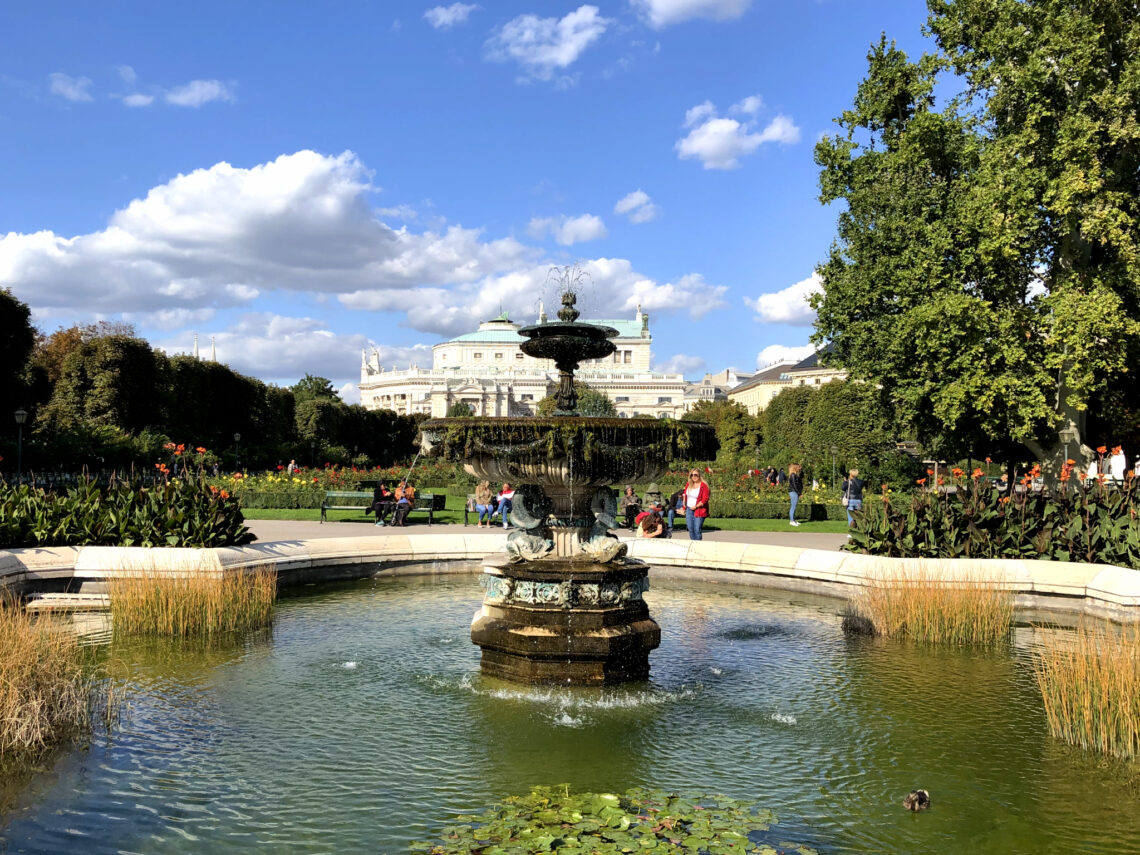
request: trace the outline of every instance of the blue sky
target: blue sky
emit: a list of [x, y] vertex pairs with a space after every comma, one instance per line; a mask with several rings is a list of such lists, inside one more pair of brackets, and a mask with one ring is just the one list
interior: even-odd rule
[[730, 366], [745, 370], [803, 350], [812, 322], [802, 298], [833, 237], [836, 211], [819, 206], [812, 146], [851, 102], [870, 45], [883, 31], [914, 55], [923, 48], [924, 3], [912, 1], [615, 0], [594, 5], [534, 0], [432, 5], [424, 2], [8, 4], [0, 15], [0, 283], [31, 305], [42, 330], [103, 318], [130, 320], [147, 339], [173, 353], [216, 339], [220, 360], [264, 380], [290, 384], [306, 372], [328, 376], [340, 387], [358, 380], [360, 347], [377, 346], [385, 365], [428, 364], [431, 345], [507, 308], [513, 318], [532, 319], [552, 266], [578, 262], [591, 276], [579, 306], [591, 317], [631, 317], [638, 302], [651, 316], [656, 366], [695, 377]]

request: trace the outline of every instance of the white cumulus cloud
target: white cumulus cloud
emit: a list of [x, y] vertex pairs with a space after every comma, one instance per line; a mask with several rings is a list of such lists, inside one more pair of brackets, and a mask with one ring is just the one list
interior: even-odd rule
[[555, 72], [567, 68], [574, 63], [587, 47], [601, 37], [611, 22], [600, 15], [597, 6], [584, 5], [560, 18], [543, 18], [530, 14], [518, 16], [500, 27], [486, 43], [487, 58], [496, 61], [516, 61], [524, 68], [527, 77], [539, 80], [551, 80]]
[[701, 357], [678, 353], [663, 362], [653, 364], [653, 370], [661, 373], [680, 374], [689, 377], [703, 373], [706, 369], [706, 360]]
[[472, 11], [479, 7], [475, 4], [466, 4], [459, 1], [448, 6], [438, 6], [428, 9], [423, 16], [431, 26], [437, 29], [445, 29], [466, 22]]
[[782, 114], [776, 116], [761, 129], [757, 131], [757, 117], [764, 104], [759, 95], [753, 95], [746, 98], [731, 107], [729, 111], [742, 116], [741, 120], [718, 116], [714, 105], [707, 101], [690, 108], [687, 112], [682, 126], [691, 130], [674, 145], [680, 159], [699, 159], [705, 169], [731, 169], [739, 167], [741, 158], [752, 153], [765, 143], [794, 144], [800, 140], [800, 130], [789, 117]]
[[626, 215], [631, 223], [640, 224], [656, 219], [660, 212], [658, 207], [652, 202], [650, 196], [642, 190], [638, 189], [626, 195], [615, 204], [614, 213]]
[[809, 344], [801, 346], [770, 345], [762, 349], [757, 355], [756, 366], [760, 369], [780, 363], [797, 363], [810, 356], [815, 352], [815, 347]]
[[815, 318], [815, 313], [808, 303], [809, 296], [822, 291], [822, 280], [816, 273], [777, 292], [761, 294], [754, 300], [745, 297], [745, 303], [756, 311], [758, 320], [770, 323], [782, 323], [797, 326], [811, 325]]
[[640, 12], [653, 27], [660, 28], [692, 19], [699, 18], [715, 20], [728, 20], [741, 17], [751, 5], [751, 0], [631, 0], [632, 7]]
[[92, 80], [86, 77], [73, 77], [60, 71], [49, 74], [50, 89], [51, 93], [57, 95], [74, 102], [85, 102], [93, 100], [89, 90], [93, 84]]
[[154, 102], [154, 96], [138, 93], [133, 93], [122, 97], [122, 100], [125, 105], [131, 107], [143, 107], [148, 106]]
[[547, 234], [552, 235], [558, 244], [566, 246], [606, 237], [608, 233], [603, 221], [596, 215], [584, 214], [576, 217], [542, 218], [533, 218], [528, 225], [528, 232], [532, 237], [540, 239]]
[[234, 101], [234, 96], [230, 87], [218, 80], [193, 80], [186, 84], [167, 90], [163, 98], [167, 103], [177, 106], [198, 107], [210, 102], [219, 100], [229, 102]]
[[137, 79], [137, 74], [131, 65], [119, 65], [117, 70], [121, 79], [124, 82], [129, 85], [133, 85]]

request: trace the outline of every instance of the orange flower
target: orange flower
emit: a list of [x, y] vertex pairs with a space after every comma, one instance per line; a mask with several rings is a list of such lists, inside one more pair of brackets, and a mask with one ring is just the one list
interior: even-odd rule
[[196, 453], [201, 454], [205, 454], [207, 450], [205, 447], [200, 446], [195, 448]]
[[1068, 466], [1074, 466], [1077, 462], [1073, 459], [1067, 459], [1064, 463]]
[[985, 459], [985, 463], [989, 464], [992, 463], [992, 459], [990, 457], [986, 457]]
[[984, 476], [984, 471], [980, 468], [975, 468], [972, 474], [972, 476], [975, 480], [980, 478]]
[[163, 448], [166, 450], [172, 450], [175, 448], [175, 444], [172, 442], [166, 442], [168, 443], [164, 443]]
[[210, 485], [209, 489], [210, 489], [211, 494], [216, 496], [219, 492], [218, 488], [216, 486]]
[[1004, 504], [1008, 503], [1010, 501], [1010, 497], [1008, 496], [1004, 496], [999, 498], [999, 503]]
[[960, 468], [956, 467], [952, 469], [952, 474], [954, 478], [960, 478], [964, 476], [965, 472]]
[[1102, 455], [1106, 453], [1107, 449], [1106, 446], [1102, 445], [1098, 446], [1096, 450], [1098, 454]]
[[927, 475], [931, 475], [930, 476], [934, 475], [935, 471], [934, 469], [927, 469], [926, 471]]
[[928, 479], [924, 478], [919, 478], [921, 479], [916, 479], [916, 484], [920, 485], [921, 486], [926, 484]]
[[1060, 473], [1059, 480], [1063, 483], [1067, 482], [1071, 476], [1071, 471], [1068, 467], [1064, 467]]
[[223, 490], [219, 494], [222, 499], [226, 499], [230, 498], [230, 495], [227, 491]]
[[1122, 451], [1122, 446], [1118, 445], [1112, 448], [1111, 453], [1113, 455], [1119, 455]]

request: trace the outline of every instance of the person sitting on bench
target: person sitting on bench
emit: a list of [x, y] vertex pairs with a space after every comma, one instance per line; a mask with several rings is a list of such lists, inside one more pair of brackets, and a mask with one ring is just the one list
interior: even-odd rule
[[393, 516], [393, 526], [406, 526], [406, 520], [409, 513], [415, 506], [415, 491], [413, 485], [405, 479], [400, 484], [395, 491], [395, 510]]
[[392, 510], [394, 506], [394, 496], [385, 483], [381, 482], [378, 487], [374, 490], [372, 508], [376, 516], [376, 521], [375, 525], [380, 526], [386, 525], [386, 517]]

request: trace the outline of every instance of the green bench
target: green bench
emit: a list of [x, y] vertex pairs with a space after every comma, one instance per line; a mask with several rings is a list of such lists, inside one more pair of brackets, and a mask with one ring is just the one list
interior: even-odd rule
[[367, 514], [372, 512], [373, 492], [369, 491], [326, 491], [321, 507], [321, 523], [326, 522], [326, 510], [362, 510]]
[[[372, 512], [373, 491], [326, 491], [321, 508], [321, 524], [327, 520], [326, 510], [362, 510], [367, 514]], [[414, 505], [408, 512], [410, 514], [419, 511], [427, 512], [429, 525], [434, 524], [434, 511], [446, 509], [446, 494], [417, 493]]]

